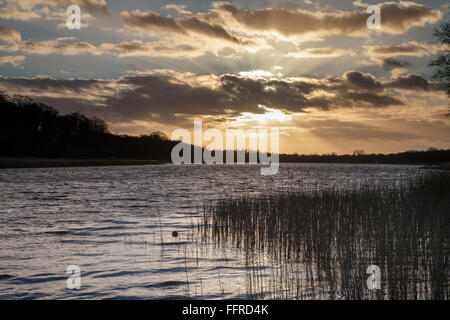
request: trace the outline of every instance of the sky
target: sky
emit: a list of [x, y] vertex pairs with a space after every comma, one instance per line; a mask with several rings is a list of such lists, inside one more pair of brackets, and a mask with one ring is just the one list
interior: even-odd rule
[[[169, 135], [177, 128], [192, 130], [194, 119], [202, 120], [204, 128], [231, 129], [280, 128], [280, 152], [305, 154], [350, 153], [354, 150], [363, 150], [367, 153], [386, 153], [435, 148], [450, 149], [450, 123], [448, 99], [445, 86], [432, 78], [433, 71], [427, 64], [445, 49], [433, 36], [433, 29], [450, 20], [448, 1], [392, 1], [386, 2], [342, 0], [260, 1], [253, 0], [226, 2], [222, 1], [66, 0], [0, 0], [0, 89], [10, 94], [22, 94], [53, 107], [61, 113], [79, 112], [104, 119], [112, 133], [138, 135], [160, 130]], [[68, 18], [67, 7], [74, 4], [79, 5], [81, 12], [81, 29], [68, 29], [66, 23]], [[365, 11], [369, 5], [379, 5], [382, 22], [379, 29], [368, 29], [366, 22], [370, 15]]]

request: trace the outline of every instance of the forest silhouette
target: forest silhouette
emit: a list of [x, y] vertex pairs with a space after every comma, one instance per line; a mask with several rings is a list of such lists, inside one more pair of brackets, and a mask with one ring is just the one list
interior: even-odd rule
[[161, 132], [156, 131], [150, 134], [137, 137], [125, 135], [118, 135], [110, 133], [105, 122], [97, 117], [91, 119], [80, 113], [72, 113], [65, 115], [61, 115], [53, 108], [45, 104], [35, 102], [28, 97], [17, 95], [10, 97], [4, 93], [0, 93], [0, 156], [9, 157], [77, 158], [121, 158], [169, 160], [171, 151], [176, 142], [171, 141]]

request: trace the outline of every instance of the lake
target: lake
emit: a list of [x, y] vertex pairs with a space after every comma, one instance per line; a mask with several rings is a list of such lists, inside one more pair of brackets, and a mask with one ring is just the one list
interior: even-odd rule
[[[232, 247], [215, 249], [214, 243], [199, 245], [193, 231], [200, 222], [204, 204], [230, 196], [287, 190], [294, 188], [344, 188], [351, 185], [368, 183], [391, 184], [420, 174], [424, 170], [419, 166], [388, 165], [311, 164], [281, 164], [279, 174], [272, 176], [260, 176], [260, 167], [256, 165], [166, 165], [25, 169], [0, 169], [0, 299], [177, 299], [194, 298], [215, 299], [246, 298], [246, 274], [248, 268], [241, 250]], [[71, 264], [81, 268], [81, 290], [66, 289], [66, 269]], [[171, 236], [173, 231], [178, 231], [178, 237]]]

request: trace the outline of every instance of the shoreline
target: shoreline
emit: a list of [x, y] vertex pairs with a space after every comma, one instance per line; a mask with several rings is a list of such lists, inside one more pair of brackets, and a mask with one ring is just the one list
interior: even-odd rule
[[167, 161], [148, 159], [73, 159], [61, 159], [39, 158], [0, 158], [0, 169], [15, 168], [41, 168], [64, 167], [75, 167], [98, 166], [116, 166], [139, 165], [155, 165], [168, 163]]
[[[85, 159], [62, 159], [40, 158], [14, 158], [0, 157], [0, 169], [17, 168], [41, 168], [64, 167], [75, 167], [98, 166], [117, 166], [140, 165], [150, 165], [169, 164], [172, 162], [168, 161], [151, 159], [127, 159], [107, 158]], [[439, 163], [371, 163], [339, 162], [330, 162], [328, 163], [345, 164], [380, 164], [403, 165], [414, 165], [423, 166], [426, 168], [438, 168], [450, 170], [450, 163], [445, 162]], [[325, 164], [325, 162], [279, 162], [282, 163], [310, 163]]]

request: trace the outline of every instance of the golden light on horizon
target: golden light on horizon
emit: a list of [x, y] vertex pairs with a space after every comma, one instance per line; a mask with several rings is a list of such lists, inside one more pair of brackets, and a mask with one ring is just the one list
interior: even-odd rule
[[273, 122], [284, 122], [292, 120], [292, 116], [283, 112], [279, 109], [269, 108], [263, 105], [259, 105], [257, 106], [265, 111], [263, 114], [257, 114], [249, 112], [244, 112], [233, 121], [232, 124], [238, 126], [266, 125]]

